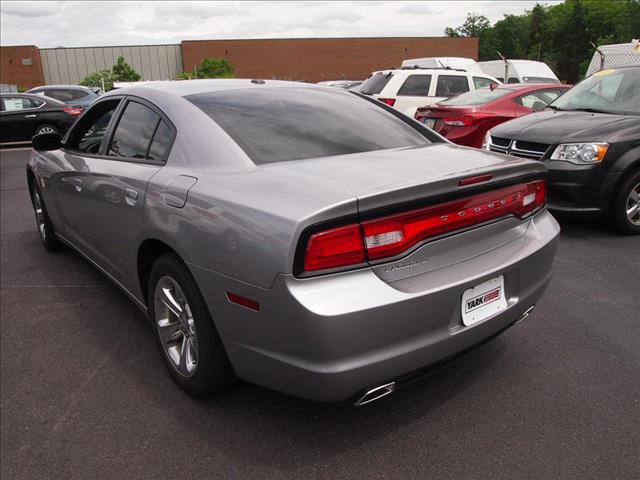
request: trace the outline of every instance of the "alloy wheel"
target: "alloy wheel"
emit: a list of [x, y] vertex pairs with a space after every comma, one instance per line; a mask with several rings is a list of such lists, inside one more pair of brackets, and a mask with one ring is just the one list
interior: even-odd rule
[[56, 133], [56, 130], [53, 128], [48, 126], [44, 126], [39, 129], [37, 133], [40, 134]]
[[43, 241], [46, 239], [46, 229], [44, 213], [42, 201], [40, 197], [39, 192], [36, 190], [33, 195], [33, 201], [36, 218], [39, 233]]
[[626, 213], [628, 219], [631, 224], [636, 225], [640, 225], [640, 182], [631, 189], [625, 205]]
[[156, 325], [160, 339], [166, 355], [174, 369], [183, 377], [191, 377], [195, 374], [198, 363], [198, 343], [195, 325], [191, 309], [182, 290], [178, 284], [172, 277], [165, 275], [158, 280], [154, 292], [154, 308]]

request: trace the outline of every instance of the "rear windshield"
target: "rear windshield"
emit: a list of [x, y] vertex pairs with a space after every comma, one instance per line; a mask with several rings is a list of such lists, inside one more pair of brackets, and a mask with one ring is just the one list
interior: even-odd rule
[[473, 90], [459, 95], [455, 97], [439, 102], [439, 105], [457, 106], [476, 105], [483, 105], [492, 102], [509, 94], [514, 92], [512, 89], [496, 89], [492, 90], [488, 88], [483, 88], [481, 89]]
[[545, 77], [523, 77], [523, 82], [526, 83], [540, 83], [555, 84], [559, 84], [560, 82], [559, 80], [555, 78]]
[[379, 94], [393, 77], [393, 75], [391, 72], [387, 73], [378, 72], [373, 74], [366, 80], [361, 85], [359, 90], [360, 92], [368, 95]]
[[256, 164], [340, 155], [395, 148], [420, 146], [431, 143], [415, 129], [381, 107], [354, 94], [339, 90], [304, 88], [274, 88], [230, 90], [191, 95], [184, 97], [204, 112], [223, 128]]

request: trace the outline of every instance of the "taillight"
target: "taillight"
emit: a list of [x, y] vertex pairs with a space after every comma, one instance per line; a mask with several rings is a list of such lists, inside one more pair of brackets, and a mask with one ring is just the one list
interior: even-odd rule
[[546, 200], [546, 183], [540, 180], [482, 193], [434, 206], [426, 207], [315, 233], [308, 240], [304, 261], [304, 268], [307, 272], [359, 264], [369, 260], [378, 260], [396, 256], [406, 252], [416, 245], [432, 237], [510, 215], [522, 217], [542, 207]]
[[342, 227], [339, 227], [313, 234], [309, 239], [306, 250], [304, 265], [304, 271], [313, 271], [350, 265], [361, 263], [365, 261], [365, 251], [361, 232], [361, 228], [359, 224], [353, 224]]
[[457, 115], [443, 118], [442, 120], [445, 125], [450, 126], [467, 127], [472, 126], [479, 121], [488, 118], [495, 116], [491, 114], [476, 113], [474, 114], [469, 114]]
[[82, 108], [76, 107], [66, 107], [62, 109], [64, 110], [63, 111], [71, 115], [76, 116], [82, 114], [83, 110]]
[[388, 105], [389, 106], [393, 107], [395, 103], [396, 99], [392, 98], [378, 98], [378, 100]]

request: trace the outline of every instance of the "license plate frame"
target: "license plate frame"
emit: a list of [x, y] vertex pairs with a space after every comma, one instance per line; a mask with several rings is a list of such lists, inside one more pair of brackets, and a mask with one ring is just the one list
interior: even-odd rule
[[432, 118], [425, 118], [424, 121], [425, 126], [431, 129], [434, 129], [436, 121], [436, 119]]
[[507, 306], [507, 302], [504, 287], [504, 276], [500, 275], [492, 278], [473, 287], [468, 289], [463, 293], [461, 301], [461, 309], [462, 321], [465, 326], [470, 326], [480, 322], [502, 311], [506, 310]]

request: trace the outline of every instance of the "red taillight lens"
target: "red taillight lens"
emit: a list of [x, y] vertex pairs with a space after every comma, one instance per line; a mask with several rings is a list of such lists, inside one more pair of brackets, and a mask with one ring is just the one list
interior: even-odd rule
[[523, 184], [506, 187], [438, 205], [419, 209], [336, 228], [313, 234], [307, 244], [304, 266], [304, 271], [313, 271], [359, 264], [369, 260], [377, 260], [401, 254], [428, 238], [478, 224], [509, 215], [525, 216], [543, 206], [546, 200], [546, 183], [541, 180]]
[[390, 98], [378, 98], [378, 100], [388, 105], [389, 106], [393, 107], [395, 103], [396, 99]]
[[435, 206], [369, 221], [362, 223], [368, 259], [373, 260], [398, 255], [427, 238], [484, 222], [511, 214], [522, 216], [534, 210], [545, 202], [545, 183], [541, 181], [504, 188]]
[[82, 108], [76, 107], [66, 107], [62, 109], [64, 110], [63, 111], [71, 115], [76, 116], [82, 114], [83, 110]]
[[479, 121], [488, 118], [495, 116], [492, 114], [475, 113], [473, 114], [469, 114], [457, 115], [449, 117], [443, 118], [442, 120], [445, 125], [450, 126], [467, 127], [472, 126]]
[[359, 224], [353, 224], [347, 226], [335, 228], [314, 234], [310, 238], [307, 245], [304, 266], [304, 271], [313, 271], [361, 263], [365, 261], [365, 252], [361, 230]]

